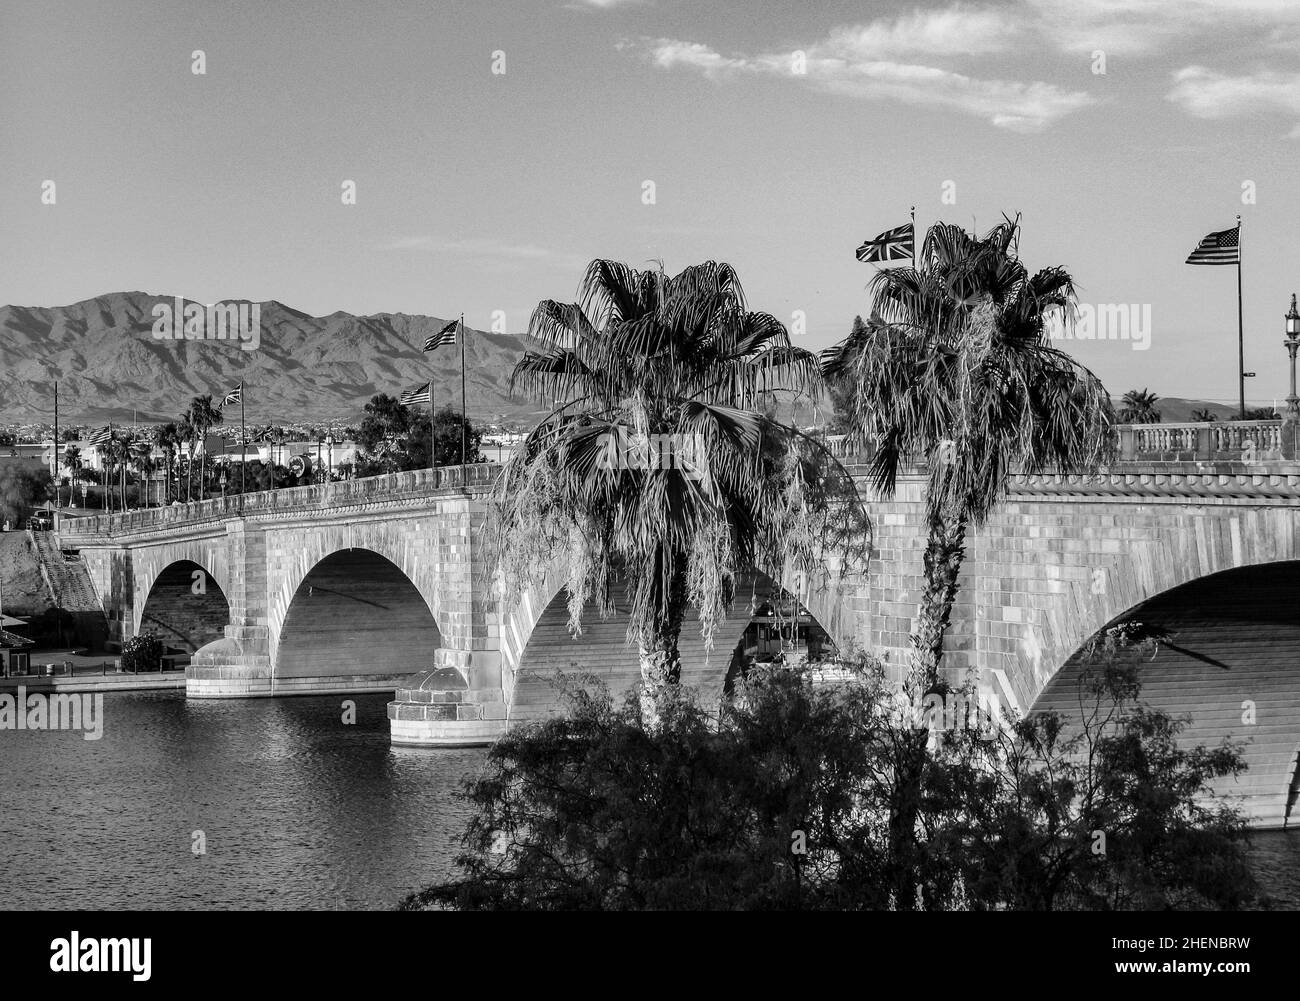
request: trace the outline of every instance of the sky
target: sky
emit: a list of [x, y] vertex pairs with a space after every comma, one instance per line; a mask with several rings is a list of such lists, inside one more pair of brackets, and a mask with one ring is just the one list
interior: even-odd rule
[[1084, 306], [1150, 308], [1141, 338], [1059, 341], [1117, 393], [1146, 386], [1160, 395], [1236, 402], [1237, 269], [1183, 264], [1203, 235], [1242, 223], [1247, 397], [1265, 403], [1288, 393], [1283, 315], [1300, 281], [1300, 2], [1289, 0], [1010, 0], [980, 3], [771, 2], [763, 0], [453, 0], [449, 2], [3, 2], [0, 12], [0, 303], [53, 307], [111, 292], [137, 290], [198, 300], [275, 299], [311, 314], [397, 312], [466, 316], [467, 325], [523, 333], [539, 299], [572, 299], [586, 262], [600, 256], [673, 271], [707, 259], [727, 261], [737, 268], [751, 308], [776, 314], [803, 346], [818, 350], [845, 336], [856, 314], [869, 315], [871, 266], [854, 259], [858, 244], [915, 216], [920, 231], [939, 219], [984, 231], [1006, 214], [1022, 216], [1021, 255], [1031, 270], [1061, 264], [1075, 277]]

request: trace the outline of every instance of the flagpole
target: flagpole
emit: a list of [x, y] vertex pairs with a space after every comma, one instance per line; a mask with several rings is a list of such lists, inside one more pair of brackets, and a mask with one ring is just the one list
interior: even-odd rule
[[1244, 334], [1242, 292], [1242, 244], [1241, 235], [1242, 225], [1240, 213], [1237, 217], [1238, 238], [1237, 242], [1238, 258], [1237, 262], [1239, 338], [1239, 394], [1240, 418], [1245, 421], [1246, 415], [1244, 388]]
[[461, 378], [462, 390], [462, 427], [461, 432], [462, 444], [461, 455], [462, 461], [461, 466], [465, 465], [466, 461], [467, 420], [466, 401], [465, 356], [465, 333], [463, 311], [460, 317]]
[[[431, 469], [437, 470], [435, 423], [436, 417], [434, 394], [434, 389], [433, 368], [431, 364], [430, 380], [428, 384], [430, 401], [430, 419], [431, 423], [430, 434]], [[434, 356], [430, 351], [431, 363]]]
[[916, 268], [916, 243], [917, 239], [915, 225], [915, 207], [913, 204], [910, 211], [911, 222], [913, 231], [912, 250], [912, 265], [914, 271]]
[[56, 490], [56, 509], [59, 505], [59, 463], [58, 458], [59, 436], [58, 393], [58, 380], [54, 381], [54, 441], [52, 449], [53, 465], [53, 477]]
[[241, 380], [240, 387], [241, 421], [241, 490], [238, 509], [241, 518], [243, 514], [243, 496], [246, 486], [246, 446], [245, 417], [245, 407]]

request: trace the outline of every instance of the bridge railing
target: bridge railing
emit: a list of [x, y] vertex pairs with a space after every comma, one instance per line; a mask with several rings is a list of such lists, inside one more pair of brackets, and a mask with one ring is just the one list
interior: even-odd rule
[[[1267, 420], [1129, 425], [1115, 425], [1118, 462], [1183, 461], [1261, 461], [1283, 458], [1284, 437], [1283, 420]], [[853, 464], [869, 462], [874, 450], [869, 446], [853, 446], [846, 435], [827, 435], [821, 440], [835, 457]]]
[[1217, 459], [1245, 461], [1281, 458], [1283, 445], [1283, 421], [1267, 420], [1135, 425], [1117, 425], [1120, 460], [1210, 460]]
[[116, 514], [91, 515], [64, 519], [61, 526], [62, 536], [113, 534], [216, 521], [274, 512], [323, 509], [353, 505], [375, 499], [389, 500], [406, 496], [425, 496], [437, 490], [489, 485], [500, 468], [497, 464], [478, 464], [415, 470], [335, 482], [242, 494], [235, 495]]

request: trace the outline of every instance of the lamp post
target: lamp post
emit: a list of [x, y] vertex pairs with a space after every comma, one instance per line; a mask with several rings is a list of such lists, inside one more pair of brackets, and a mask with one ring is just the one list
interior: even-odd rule
[[1283, 343], [1287, 348], [1290, 360], [1290, 393], [1287, 399], [1287, 416], [1290, 421], [1300, 420], [1300, 399], [1297, 395], [1296, 378], [1296, 364], [1297, 350], [1300, 346], [1300, 312], [1297, 312], [1297, 301], [1296, 294], [1292, 293], [1290, 308], [1285, 317], [1286, 338]]
[[325, 441], [327, 461], [327, 472], [326, 483], [332, 482], [333, 456], [333, 450], [335, 442], [331, 433], [326, 436]]

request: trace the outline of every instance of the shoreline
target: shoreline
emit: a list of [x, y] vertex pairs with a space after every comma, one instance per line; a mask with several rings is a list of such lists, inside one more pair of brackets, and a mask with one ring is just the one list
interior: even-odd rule
[[29, 693], [65, 693], [119, 691], [184, 690], [186, 682], [184, 670], [140, 674], [120, 673], [104, 675], [65, 676], [23, 675], [0, 679], [0, 693], [16, 693], [20, 685]]

